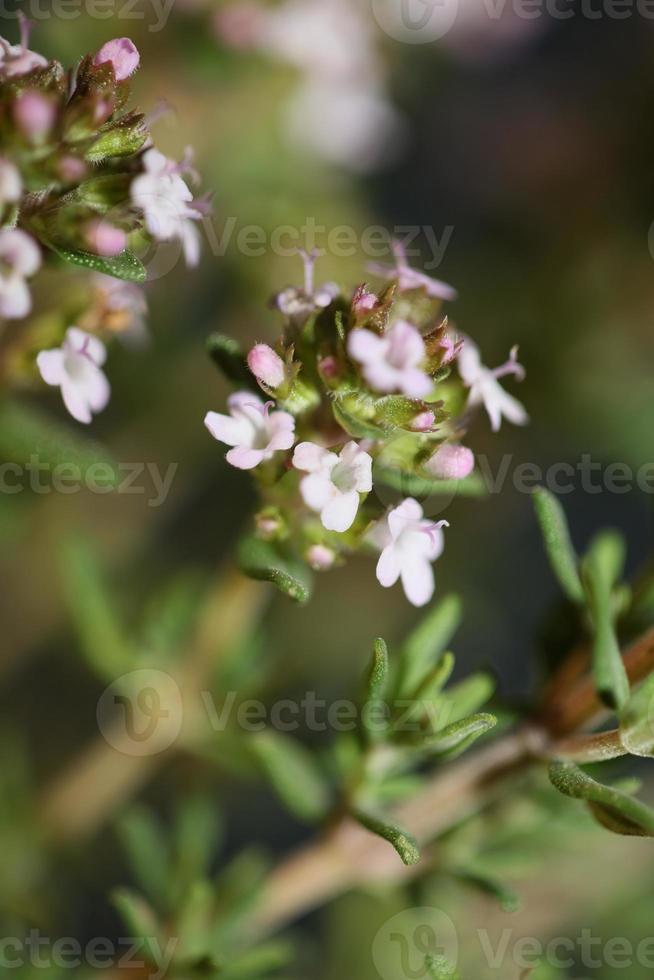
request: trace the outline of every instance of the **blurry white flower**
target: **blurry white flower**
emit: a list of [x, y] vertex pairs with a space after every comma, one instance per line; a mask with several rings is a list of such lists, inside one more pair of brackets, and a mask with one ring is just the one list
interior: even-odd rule
[[0, 77], [14, 77], [27, 74], [35, 69], [46, 67], [48, 63], [47, 59], [41, 55], [28, 49], [30, 25], [27, 19], [19, 13], [20, 33], [20, 42], [13, 46], [4, 38], [0, 36]]
[[456, 290], [449, 285], [426, 274], [414, 269], [409, 265], [404, 244], [398, 240], [394, 240], [392, 246], [396, 264], [393, 266], [382, 263], [368, 263], [368, 271], [389, 280], [397, 280], [400, 291], [407, 291], [424, 288], [430, 297], [446, 300], [455, 300], [458, 294]]
[[43, 379], [48, 385], [60, 387], [64, 403], [71, 416], [81, 423], [90, 424], [93, 414], [102, 411], [106, 406], [110, 397], [110, 384], [101, 368], [106, 358], [106, 350], [104, 345], [98, 338], [88, 334], [76, 327], [71, 327], [67, 331], [61, 348], [48, 350], [40, 352], [37, 358], [37, 365]]
[[375, 526], [370, 533], [371, 540], [382, 551], [376, 567], [376, 576], [383, 588], [392, 587], [400, 578], [407, 599], [415, 606], [423, 606], [432, 598], [435, 588], [433, 571], [431, 565], [442, 553], [444, 546], [443, 526], [449, 526], [447, 521], [432, 522], [424, 518], [422, 506], [412, 498], [407, 498]]
[[143, 211], [148, 232], [158, 241], [180, 240], [188, 267], [198, 265], [200, 254], [200, 237], [194, 222], [200, 219], [200, 212], [192, 206], [194, 198], [192, 193], [180, 174], [189, 168], [185, 163], [177, 164], [152, 147], [142, 156], [145, 173], [135, 178], [131, 185], [131, 202]]
[[25, 280], [36, 273], [41, 264], [41, 253], [34, 239], [21, 229], [0, 229], [0, 317], [8, 318], [24, 318], [30, 311], [32, 306], [30, 292]]
[[233, 447], [226, 455], [227, 462], [238, 469], [252, 469], [273, 456], [275, 452], [290, 449], [294, 441], [295, 418], [287, 412], [276, 410], [271, 411], [274, 402], [265, 403], [255, 395], [248, 392], [239, 392], [230, 396], [228, 400], [229, 416], [210, 411], [205, 418], [205, 425], [215, 439]]
[[300, 489], [305, 504], [311, 509], [320, 513], [322, 525], [328, 530], [344, 533], [352, 526], [358, 510], [361, 493], [368, 493], [372, 488], [372, 457], [354, 442], [349, 441], [338, 455], [310, 442], [299, 443], [294, 452], [293, 461], [294, 467], [310, 474], [301, 480]]
[[518, 380], [523, 380], [525, 373], [523, 367], [517, 362], [517, 347], [512, 348], [509, 359], [497, 369], [489, 369], [482, 364], [479, 349], [468, 337], [465, 341], [457, 357], [457, 365], [462, 379], [469, 390], [468, 406], [473, 407], [483, 404], [489, 416], [493, 431], [498, 431], [503, 417], [514, 424], [523, 425], [529, 421], [528, 415], [523, 405], [516, 399], [504, 391], [498, 380], [506, 375], [515, 375]]
[[20, 198], [22, 191], [22, 182], [20, 174], [17, 168], [9, 161], [5, 159], [0, 159], [0, 209], [6, 204], [17, 202]]
[[361, 365], [364, 378], [373, 389], [379, 392], [400, 392], [411, 398], [423, 398], [430, 394], [433, 388], [433, 381], [420, 366], [425, 357], [425, 346], [420, 332], [411, 323], [400, 321], [380, 336], [367, 329], [355, 329], [348, 335], [348, 354]]

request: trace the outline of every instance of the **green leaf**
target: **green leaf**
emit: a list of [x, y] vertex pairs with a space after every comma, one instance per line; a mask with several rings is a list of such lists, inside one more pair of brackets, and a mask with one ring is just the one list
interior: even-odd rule
[[392, 845], [406, 866], [417, 864], [420, 859], [420, 853], [416, 840], [409, 834], [397, 826], [377, 817], [359, 810], [355, 810], [352, 815], [365, 829], [387, 841]]
[[458, 972], [449, 963], [446, 958], [440, 955], [428, 954], [425, 957], [425, 971], [430, 980], [460, 980]]
[[85, 153], [86, 159], [92, 163], [98, 163], [109, 157], [118, 157], [127, 156], [137, 153], [143, 146], [149, 134], [143, 123], [143, 116], [138, 113], [130, 113], [116, 123], [112, 123], [110, 127], [106, 129]]
[[298, 559], [283, 553], [273, 542], [266, 542], [254, 536], [243, 540], [239, 546], [238, 555], [240, 567], [251, 578], [271, 582], [281, 591], [292, 599], [300, 603], [305, 603], [309, 600], [312, 590], [312, 576], [306, 564]]
[[392, 428], [407, 426], [419, 413], [425, 410], [425, 406], [422, 401], [408, 398], [401, 395], [389, 395], [377, 400], [375, 407], [376, 417], [385, 427]]
[[633, 836], [654, 837], [654, 810], [613, 787], [603, 785], [593, 779], [571, 762], [556, 761], [550, 765], [549, 774], [551, 782], [559, 792], [566, 796], [585, 801], [595, 819], [608, 830], [621, 835]]
[[385, 438], [387, 434], [385, 429], [377, 425], [372, 419], [372, 410], [365, 399], [350, 395], [337, 396], [332, 399], [332, 411], [337, 422], [347, 433], [355, 438], [369, 438], [376, 439]]
[[206, 339], [206, 349], [211, 359], [227, 379], [238, 385], [244, 385], [250, 390], [261, 393], [256, 380], [249, 369], [246, 358], [242, 351], [240, 344], [234, 339], [218, 333], [213, 333]]
[[520, 907], [520, 900], [515, 891], [504, 882], [486, 872], [473, 867], [474, 868], [456, 868], [453, 873], [457, 879], [497, 899], [503, 911], [510, 913], [518, 911]]
[[81, 649], [89, 665], [100, 678], [109, 682], [134, 669], [138, 662], [137, 655], [128, 640], [107, 589], [98, 557], [87, 540], [76, 538], [68, 541], [62, 551], [62, 576], [65, 596], [80, 641]]
[[495, 682], [489, 674], [479, 672], [468, 677], [445, 691], [442, 697], [444, 714], [449, 726], [466, 718], [484, 705], [492, 696], [495, 690]]
[[93, 468], [103, 467], [103, 483], [111, 487], [117, 486], [121, 478], [114, 463], [100, 444], [35, 409], [14, 401], [6, 401], [0, 405], [0, 458], [27, 466], [36, 462], [39, 466], [46, 466], [52, 470], [60, 466], [77, 467], [82, 481], [92, 477], [99, 482], [100, 477], [89, 472]]
[[111, 894], [111, 900], [127, 927], [130, 936], [134, 938], [141, 938], [145, 941], [142, 950], [143, 955], [152, 963], [157, 964], [157, 955], [164, 947], [160, 944], [161, 932], [158, 920], [153, 910], [143, 898], [127, 888], [117, 888]]
[[266, 974], [284, 967], [289, 964], [294, 957], [295, 953], [293, 946], [288, 940], [276, 939], [247, 950], [225, 964], [219, 976], [227, 980], [259, 980]]
[[596, 536], [582, 562], [582, 577], [592, 624], [593, 635], [592, 650], [593, 671], [598, 694], [608, 707], [620, 711], [625, 705], [629, 697], [629, 683], [613, 621], [612, 593], [624, 565], [624, 543], [618, 534], [608, 531]]
[[497, 725], [496, 717], [487, 713], [479, 713], [448, 725], [434, 736], [430, 736], [423, 745], [428, 751], [430, 756], [434, 756], [441, 761], [453, 759], [468, 749], [476, 740]]
[[385, 641], [381, 638], [377, 638], [374, 644], [373, 653], [364, 686], [363, 705], [361, 713], [362, 725], [367, 736], [372, 740], [377, 740], [383, 735], [385, 726], [379, 725], [379, 715], [375, 707], [383, 701], [388, 683], [389, 669], [388, 651]]
[[583, 602], [584, 593], [578, 570], [578, 559], [571, 542], [568, 526], [564, 511], [556, 497], [543, 487], [534, 490], [533, 498], [536, 515], [540, 526], [551, 567], [563, 591], [570, 600], [578, 604]]
[[263, 732], [252, 737], [250, 741], [251, 749], [276, 792], [287, 808], [303, 820], [312, 821], [318, 820], [325, 815], [329, 805], [329, 791], [323, 775], [318, 769], [310, 752], [299, 742], [275, 732]]
[[44, 243], [61, 258], [69, 263], [122, 280], [138, 283], [146, 282], [147, 271], [141, 262], [134, 254], [127, 250], [114, 257], [102, 257], [89, 252], [62, 247], [50, 241]]
[[629, 699], [622, 713], [620, 728], [620, 740], [626, 751], [633, 755], [648, 758], [654, 757], [654, 674], [651, 674], [636, 690]]
[[438, 496], [444, 496], [450, 498], [457, 496], [470, 497], [482, 497], [487, 495], [488, 491], [482, 476], [478, 473], [473, 473], [461, 480], [439, 480], [412, 472], [404, 471], [385, 466], [377, 462], [374, 466], [374, 483], [381, 483], [407, 496], [422, 500]]
[[438, 662], [460, 624], [463, 610], [461, 599], [456, 595], [452, 594], [444, 597], [433, 607], [410, 634], [404, 644], [401, 659], [401, 672], [398, 693], [400, 697], [410, 696]]
[[161, 825], [147, 807], [135, 805], [117, 821], [116, 830], [122, 846], [127, 855], [131, 868], [139, 884], [151, 902], [160, 909], [165, 910], [168, 896], [168, 877], [170, 870], [170, 856]]
[[175, 865], [174, 877], [175, 893], [180, 901], [186, 894], [193, 882], [208, 873], [211, 860], [217, 848], [222, 832], [222, 820], [215, 803], [211, 798], [203, 794], [196, 793], [183, 799], [176, 812], [174, 826], [174, 843]]

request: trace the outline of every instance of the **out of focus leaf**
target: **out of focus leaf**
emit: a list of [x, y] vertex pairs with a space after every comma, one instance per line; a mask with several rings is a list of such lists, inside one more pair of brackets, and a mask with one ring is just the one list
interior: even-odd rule
[[409, 834], [399, 827], [373, 815], [357, 809], [351, 814], [360, 824], [372, 833], [381, 837], [393, 846], [403, 862], [407, 866], [415, 864], [420, 860], [420, 853], [416, 840]]
[[208, 796], [201, 794], [194, 794], [183, 798], [176, 812], [173, 832], [175, 863], [174, 884], [176, 896], [180, 899], [188, 890], [193, 882], [207, 873], [211, 859], [217, 849], [222, 832], [222, 823], [221, 816], [214, 801]]
[[613, 620], [612, 591], [622, 572], [624, 561], [624, 541], [616, 532], [606, 531], [596, 536], [582, 562], [582, 577], [593, 629], [592, 655], [595, 684], [601, 698], [611, 709], [622, 710], [629, 697], [629, 683], [622, 658]]
[[654, 757], [654, 674], [651, 674], [636, 690], [629, 699], [621, 715], [620, 734], [620, 739], [624, 747], [630, 754], [649, 758]]
[[403, 647], [398, 696], [403, 697], [410, 696], [421, 683], [438, 661], [460, 624], [462, 616], [462, 603], [457, 595], [449, 595], [442, 598], [427, 614], [410, 634]]
[[167, 904], [170, 867], [170, 855], [161, 825], [152, 812], [142, 806], [133, 807], [119, 819], [116, 827], [119, 838], [126, 853], [134, 875], [149, 900], [159, 909], [165, 909]]
[[425, 742], [425, 747], [429, 752], [430, 756], [434, 756], [443, 761], [451, 759], [463, 753], [480, 737], [497, 725], [497, 720], [492, 714], [480, 713], [451, 724], [446, 727]]
[[572, 544], [565, 514], [557, 498], [545, 488], [541, 487], [534, 491], [533, 496], [534, 506], [552, 569], [565, 595], [572, 601], [579, 604], [583, 602], [584, 593], [578, 570], [578, 560]]
[[143, 953], [150, 962], [156, 963], [156, 950], [163, 948], [160, 944], [161, 932], [159, 923], [153, 910], [143, 898], [126, 888], [118, 888], [111, 893], [111, 900], [129, 930], [129, 935], [134, 938], [140, 938], [144, 940]]
[[440, 955], [427, 954], [425, 958], [425, 967], [426, 975], [432, 980], [460, 980], [458, 972], [449, 963], [446, 958]]
[[249, 369], [246, 358], [238, 342], [232, 338], [213, 332], [206, 340], [206, 347], [210, 357], [227, 379], [239, 385], [244, 385], [251, 390], [259, 392], [260, 390], [252, 373]]
[[278, 939], [252, 948], [247, 951], [237, 955], [224, 966], [221, 976], [228, 980], [258, 980], [272, 971], [278, 970], [291, 962], [294, 956], [294, 950], [292, 945], [288, 940]]
[[44, 243], [61, 258], [67, 262], [80, 267], [107, 275], [120, 280], [141, 283], [145, 282], [147, 277], [147, 271], [141, 262], [134, 254], [127, 250], [114, 257], [104, 257], [85, 251], [66, 248], [49, 241]]
[[82, 539], [70, 539], [62, 553], [62, 573], [65, 595], [80, 642], [82, 651], [91, 668], [103, 680], [112, 681], [135, 668], [137, 664], [137, 656], [126, 636], [104, 580], [98, 557], [90, 544]]
[[281, 591], [294, 600], [304, 604], [310, 599], [312, 588], [312, 576], [306, 564], [298, 559], [284, 554], [272, 543], [253, 537], [243, 539], [239, 547], [239, 563], [243, 571], [251, 578], [271, 582]]
[[351, 436], [355, 438], [369, 438], [376, 439], [385, 437], [386, 433], [385, 429], [378, 425], [366, 416], [362, 410], [365, 406], [361, 399], [346, 395], [342, 397], [337, 396], [332, 399], [332, 410], [337, 423]]
[[414, 473], [396, 469], [376, 463], [374, 469], [374, 477], [375, 483], [381, 483], [407, 496], [412, 496], [421, 501], [435, 496], [453, 497], [459, 495], [465, 497], [482, 497], [488, 494], [486, 485], [481, 475], [475, 472], [460, 480], [439, 480]]
[[555, 788], [564, 795], [585, 801], [595, 819], [608, 830], [618, 834], [632, 836], [654, 837], [654, 810], [613, 787], [603, 785], [593, 779], [571, 762], [556, 761], [551, 764], [549, 771], [550, 779]]
[[478, 869], [474, 868], [457, 868], [452, 872], [459, 880], [497, 899], [503, 911], [508, 912], [516, 912], [520, 907], [520, 899], [514, 890], [501, 880]]
[[469, 676], [464, 680], [446, 690], [442, 696], [443, 710], [443, 716], [449, 726], [466, 718], [480, 709], [493, 695], [495, 688], [495, 682], [491, 676], [480, 672]]
[[277, 732], [267, 731], [253, 736], [250, 742], [251, 748], [279, 797], [290, 810], [302, 819], [310, 821], [318, 820], [325, 815], [329, 804], [329, 794], [327, 785], [322, 774], [316, 766], [312, 755], [298, 742]]

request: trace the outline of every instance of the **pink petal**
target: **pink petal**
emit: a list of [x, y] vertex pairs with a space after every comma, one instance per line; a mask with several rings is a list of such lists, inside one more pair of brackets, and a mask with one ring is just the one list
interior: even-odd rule
[[376, 361], [383, 357], [386, 346], [384, 340], [368, 330], [362, 329], [355, 329], [349, 334], [347, 346], [349, 355], [359, 362], [364, 364]]
[[390, 343], [394, 364], [399, 362], [409, 366], [415, 366], [421, 362], [425, 355], [425, 348], [423, 339], [418, 329], [406, 321], [398, 321], [386, 335]]
[[49, 385], [61, 385], [65, 377], [64, 360], [64, 353], [59, 349], [47, 350], [39, 352], [36, 360], [37, 366], [43, 380]]
[[376, 578], [383, 587], [391, 587], [396, 583], [400, 575], [400, 564], [397, 549], [392, 545], [388, 545], [381, 554], [376, 567]]
[[355, 519], [359, 504], [359, 495], [355, 490], [344, 494], [337, 494], [324, 508], [321, 513], [321, 520], [324, 527], [328, 530], [343, 533], [351, 527]]
[[24, 317], [29, 313], [32, 307], [31, 295], [29, 289], [22, 278], [12, 277], [0, 285], [0, 316], [10, 319], [16, 319]]
[[311, 473], [323, 468], [325, 464], [334, 454], [316, 444], [306, 441], [298, 444], [295, 449], [292, 462], [295, 468]]
[[227, 462], [231, 465], [239, 469], [246, 470], [253, 469], [263, 461], [265, 457], [264, 452], [260, 450], [249, 449], [242, 446], [237, 447], [229, 450], [225, 457]]
[[214, 412], [208, 412], [205, 417], [204, 424], [213, 437], [217, 440], [231, 446], [238, 446], [247, 442], [250, 431], [249, 425], [243, 419], [235, 419], [230, 416]]
[[76, 384], [66, 378], [61, 387], [62, 396], [65, 406], [72, 417], [81, 423], [86, 424], [90, 423], [92, 419], [91, 409], [82, 392]]
[[424, 398], [431, 394], [433, 390], [434, 384], [431, 378], [425, 373], [418, 369], [407, 369], [402, 372], [400, 386], [403, 393], [410, 398]]
[[98, 366], [103, 365], [106, 359], [106, 347], [100, 339], [76, 327], [70, 327], [66, 332], [64, 342], [64, 346], [77, 353], [84, 353]]
[[422, 558], [411, 556], [410, 560], [403, 559], [401, 573], [402, 585], [406, 596], [410, 603], [417, 607], [423, 606], [429, 602], [433, 595], [435, 587], [433, 570], [430, 564]]
[[423, 517], [423, 510], [419, 503], [412, 498], [407, 498], [399, 505], [388, 514], [388, 522], [391, 535], [395, 539], [405, 530], [408, 524], [420, 521]]

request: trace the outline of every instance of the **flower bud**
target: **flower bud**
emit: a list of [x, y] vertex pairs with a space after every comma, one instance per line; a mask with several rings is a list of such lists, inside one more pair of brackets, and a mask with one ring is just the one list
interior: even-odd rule
[[0, 159], [0, 208], [7, 204], [17, 202], [20, 198], [22, 191], [22, 182], [20, 174], [17, 168], [12, 163], [5, 159]]
[[105, 257], [113, 257], [121, 253], [127, 246], [127, 237], [124, 231], [101, 219], [92, 220], [86, 227], [85, 232], [86, 242], [91, 251], [98, 255]]
[[71, 155], [68, 155], [61, 158], [58, 165], [59, 174], [62, 181], [72, 184], [81, 182], [87, 172], [87, 166], [83, 160]]
[[125, 80], [135, 72], [140, 62], [140, 56], [137, 48], [129, 38], [125, 37], [111, 40], [104, 44], [94, 57], [93, 63], [96, 67], [106, 63], [111, 63], [116, 81], [120, 82]]
[[352, 311], [355, 316], [362, 316], [374, 310], [379, 304], [378, 298], [375, 294], [368, 291], [365, 285], [358, 287], [354, 295], [352, 305]]
[[443, 444], [425, 465], [425, 469], [432, 475], [439, 479], [449, 479], [458, 480], [467, 477], [474, 468], [474, 453], [468, 448], [460, 445], [450, 444]]
[[31, 141], [38, 141], [47, 135], [51, 130], [54, 124], [56, 116], [56, 107], [52, 100], [38, 91], [32, 90], [27, 90], [20, 95], [14, 105], [13, 114], [16, 123], [25, 137]]
[[326, 571], [333, 567], [336, 556], [335, 552], [331, 549], [323, 545], [317, 544], [310, 547], [306, 553], [306, 559], [311, 568], [317, 571]]
[[410, 425], [411, 430], [417, 432], [428, 432], [433, 429], [435, 422], [435, 416], [433, 412], [428, 410], [420, 413], [414, 417]]
[[267, 344], [258, 344], [250, 350], [247, 359], [248, 365], [252, 373], [262, 384], [271, 389], [279, 388], [284, 382], [286, 378], [286, 372], [284, 362]]

